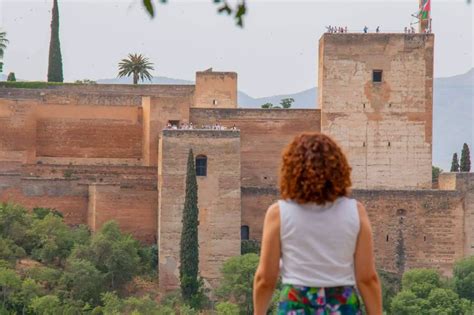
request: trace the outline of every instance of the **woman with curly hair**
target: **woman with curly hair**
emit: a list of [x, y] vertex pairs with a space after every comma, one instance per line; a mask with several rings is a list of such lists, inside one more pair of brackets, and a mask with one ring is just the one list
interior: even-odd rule
[[254, 306], [255, 314], [260, 315], [266, 314], [280, 272], [282, 280], [282, 287], [277, 314], [361, 314], [359, 292], [362, 297], [368, 314], [382, 314], [382, 303], [380, 282], [375, 269], [372, 234], [369, 218], [363, 205], [349, 197], [351, 182], [350, 176], [351, 170], [347, 160], [340, 147], [328, 136], [318, 133], [310, 133], [297, 136], [283, 152], [280, 179], [281, 200], [269, 207], [265, 216], [260, 261], [254, 280]]

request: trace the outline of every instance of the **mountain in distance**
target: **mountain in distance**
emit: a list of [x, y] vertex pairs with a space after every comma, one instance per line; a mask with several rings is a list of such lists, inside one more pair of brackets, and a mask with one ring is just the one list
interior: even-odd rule
[[[152, 77], [151, 81], [146, 80], [145, 82], [140, 81], [139, 84], [153, 84], [174, 85], [193, 85], [195, 81], [184, 80], [180, 79], [176, 79], [165, 77], [160, 76], [158, 77]], [[96, 81], [99, 84], [132, 84], [133, 82], [132, 77], [122, 77], [120, 78], [119, 78], [100, 79]]]

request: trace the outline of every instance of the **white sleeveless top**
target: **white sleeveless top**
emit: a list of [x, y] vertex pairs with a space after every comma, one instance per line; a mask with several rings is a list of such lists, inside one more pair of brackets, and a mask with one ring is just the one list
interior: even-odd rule
[[280, 231], [281, 245], [281, 274], [283, 283], [288, 284], [312, 287], [330, 287], [355, 285], [354, 262], [354, 256], [360, 224], [356, 200], [344, 197], [340, 197], [332, 203], [328, 203], [322, 206], [313, 203], [307, 204], [300, 204], [291, 201], [279, 200], [279, 204], [281, 223]]

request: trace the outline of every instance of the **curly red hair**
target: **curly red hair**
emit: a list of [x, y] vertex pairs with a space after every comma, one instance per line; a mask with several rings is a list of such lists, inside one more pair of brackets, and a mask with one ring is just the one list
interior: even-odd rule
[[282, 199], [289, 199], [299, 203], [310, 203], [323, 204], [334, 201], [339, 197], [348, 195], [351, 184], [351, 170], [346, 157], [336, 142], [326, 135], [319, 133], [304, 133], [295, 137], [293, 141], [287, 146], [282, 155], [282, 164], [280, 172], [280, 190]]

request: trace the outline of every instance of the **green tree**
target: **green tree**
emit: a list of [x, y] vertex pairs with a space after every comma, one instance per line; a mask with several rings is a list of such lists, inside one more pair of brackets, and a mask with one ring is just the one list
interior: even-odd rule
[[150, 62], [149, 59], [140, 54], [129, 54], [127, 59], [123, 59], [119, 64], [119, 72], [118, 76], [123, 77], [133, 75], [133, 84], [138, 84], [138, 81], [147, 79], [151, 81], [152, 76], [148, 70], [154, 70], [153, 63]]
[[382, 289], [382, 293], [383, 309], [389, 311], [391, 306], [391, 303], [393, 299], [397, 294], [400, 290], [401, 284], [401, 280], [398, 274], [394, 273], [387, 272], [382, 270], [378, 270], [378, 274], [381, 281]]
[[461, 298], [465, 298], [474, 303], [474, 256], [470, 257], [466, 258], [459, 261], [454, 265], [453, 275], [454, 283], [454, 288], [456, 292]]
[[39, 207], [35, 207], [32, 211], [33, 217], [40, 220], [45, 218], [48, 214], [52, 214], [61, 218], [63, 218], [63, 214], [60, 212], [54, 209], [48, 208]]
[[37, 314], [48, 315], [53, 315], [62, 314], [62, 308], [60, 300], [56, 295], [45, 295], [45, 296], [33, 298], [30, 305], [31, 310]]
[[460, 162], [460, 171], [463, 172], [469, 172], [471, 168], [470, 153], [469, 147], [466, 142], [463, 145]]
[[62, 264], [64, 260], [68, 257], [74, 244], [74, 237], [71, 229], [64, 223], [62, 218], [53, 214], [49, 214], [43, 219], [34, 221], [31, 231], [37, 240], [37, 244], [31, 253], [33, 257], [43, 262]]
[[31, 217], [25, 208], [9, 203], [0, 203], [0, 237], [12, 240], [17, 245], [23, 248], [28, 252], [30, 251], [34, 243], [34, 237], [30, 234], [31, 222], [32, 222]]
[[14, 74], [14, 72], [10, 72], [7, 77], [7, 81], [10, 82], [16, 82], [15, 72]]
[[5, 309], [6, 304], [11, 296], [13, 294], [21, 288], [21, 280], [16, 274], [15, 272], [16, 271], [2, 267], [0, 269], [0, 289], [2, 301], [2, 305]]
[[237, 315], [240, 313], [238, 305], [228, 302], [218, 302], [216, 306], [217, 315]]
[[294, 100], [293, 98], [283, 98], [282, 100], [281, 98], [280, 104], [282, 108], [287, 109], [291, 108], [292, 104], [293, 104]]
[[414, 293], [409, 290], [404, 290], [396, 295], [392, 300], [390, 309], [391, 309], [392, 314], [402, 315], [406, 315], [421, 314], [421, 310], [423, 306], [422, 300], [415, 295]]
[[85, 260], [69, 259], [64, 272], [60, 281], [64, 289], [68, 294], [71, 299], [81, 300], [96, 305], [100, 302], [100, 296], [103, 290], [103, 276], [91, 262]]
[[432, 166], [432, 180], [433, 182], [437, 182], [439, 177], [439, 173], [440, 174], [444, 171], [440, 168], [435, 166]]
[[221, 271], [222, 275], [222, 281], [220, 286], [217, 291], [217, 295], [225, 301], [234, 301], [239, 307], [241, 312], [248, 314], [252, 314], [253, 312], [252, 298], [253, 292], [253, 279], [258, 265], [259, 257], [253, 253], [244, 255], [233, 257], [226, 261], [223, 266]]
[[107, 288], [114, 290], [133, 278], [137, 273], [140, 268], [140, 258], [138, 254], [139, 243], [128, 234], [122, 234], [116, 221], [110, 221], [105, 223], [97, 233], [93, 235], [91, 242], [88, 245], [76, 246], [71, 257], [78, 259], [88, 260], [93, 263], [96, 268], [104, 274], [104, 282]]
[[260, 108], [265, 109], [281, 109], [281, 107], [280, 106], [276, 106], [271, 103], [266, 103], [260, 106], [262, 107]]
[[61, 269], [56, 269], [48, 267], [40, 266], [42, 267], [36, 267], [32, 268], [27, 271], [27, 276], [31, 278], [48, 290], [52, 290], [58, 286], [62, 273]]
[[445, 314], [449, 315], [468, 314], [467, 312], [470, 310], [470, 302], [464, 299], [460, 300], [458, 295], [450, 289], [438, 288], [434, 288], [430, 293], [427, 299], [426, 308], [425, 306], [424, 312], [428, 307], [429, 311], [423, 313], [430, 314]]
[[25, 278], [22, 283], [20, 291], [16, 294], [15, 299], [20, 306], [22, 315], [26, 313], [29, 305], [33, 299], [37, 297], [42, 293], [42, 289], [40, 285], [30, 278]]
[[6, 32], [0, 32], [0, 72], [1, 74], [3, 71], [3, 63], [1, 60], [3, 58], [5, 49], [6, 49], [7, 45], [9, 42], [7, 38], [6, 37]]
[[13, 263], [17, 260], [15, 259], [21, 258], [26, 256], [26, 254], [23, 248], [18, 246], [11, 240], [0, 237], [0, 259]]
[[52, 13], [51, 28], [51, 34], [49, 52], [48, 75], [48, 82], [63, 82], [63, 71], [61, 51], [60, 47], [59, 30], [59, 16], [58, 1], [54, 0], [53, 3]]
[[246, 255], [244, 254], [252, 253], [259, 254], [260, 252], [260, 243], [256, 240], [242, 240], [241, 243], [241, 255]]
[[459, 172], [460, 169], [458, 156], [457, 153], [454, 153], [453, 155], [451, 167], [450, 172]]
[[180, 244], [180, 284], [182, 297], [186, 303], [196, 308], [200, 308], [199, 302], [201, 287], [198, 268], [199, 264], [199, 256], [198, 227], [199, 223], [198, 218], [199, 213], [198, 204], [198, 190], [194, 160], [192, 149], [190, 149], [188, 155], [186, 182], [185, 199], [182, 217], [182, 230]]
[[420, 268], [421, 269], [412, 269], [404, 273], [402, 279], [402, 289], [412, 291], [418, 298], [426, 299], [430, 293], [432, 289], [441, 287], [441, 282], [439, 274], [436, 270]]

